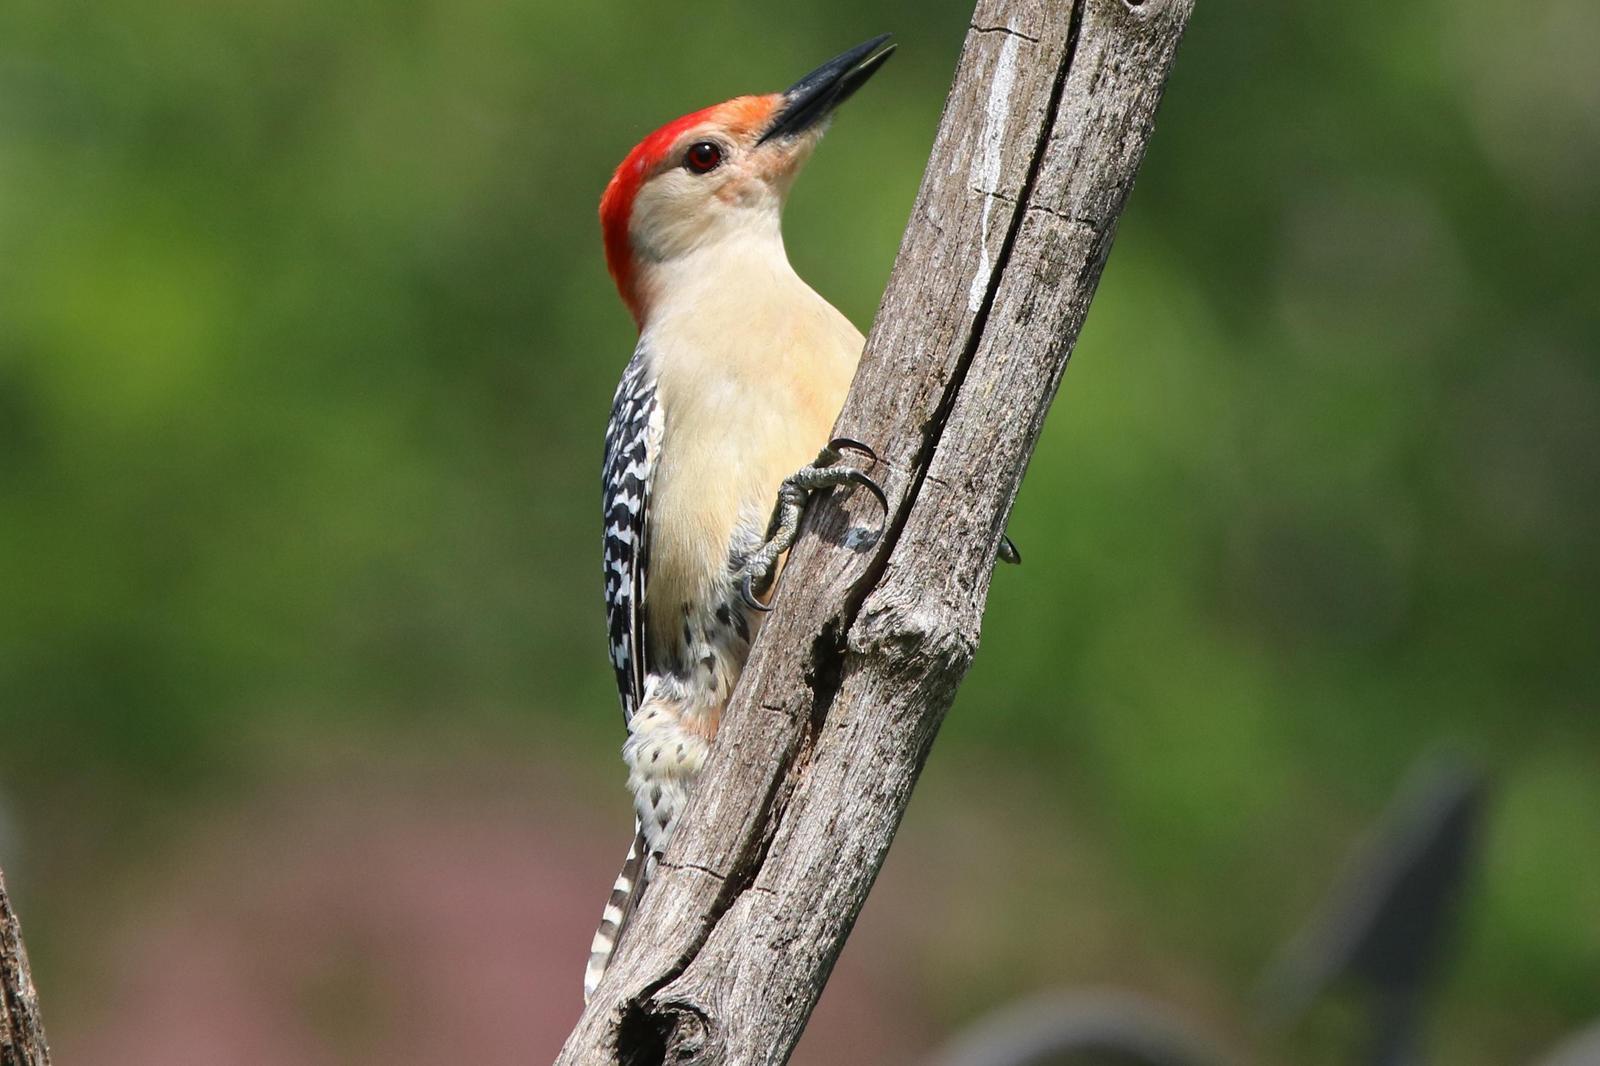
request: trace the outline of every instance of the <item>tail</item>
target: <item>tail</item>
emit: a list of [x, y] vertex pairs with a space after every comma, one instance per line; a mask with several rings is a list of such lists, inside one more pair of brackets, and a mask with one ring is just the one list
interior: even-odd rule
[[647, 877], [645, 858], [647, 852], [643, 834], [636, 822], [636, 833], [622, 868], [614, 884], [600, 924], [594, 936], [584, 978], [584, 1001], [589, 1001], [605, 972], [623, 931], [646, 885]]

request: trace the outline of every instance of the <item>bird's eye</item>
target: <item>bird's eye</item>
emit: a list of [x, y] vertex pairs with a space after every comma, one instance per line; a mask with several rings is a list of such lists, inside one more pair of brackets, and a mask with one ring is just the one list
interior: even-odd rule
[[715, 142], [702, 141], [693, 143], [687, 150], [683, 164], [693, 173], [702, 174], [710, 172], [721, 164], [723, 157], [721, 148]]

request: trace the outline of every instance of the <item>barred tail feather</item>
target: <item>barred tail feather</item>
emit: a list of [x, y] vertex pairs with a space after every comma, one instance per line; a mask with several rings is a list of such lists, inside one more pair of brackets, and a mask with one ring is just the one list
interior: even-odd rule
[[645, 858], [647, 852], [643, 834], [636, 823], [635, 836], [603, 912], [602, 920], [594, 936], [584, 978], [584, 1002], [589, 1001], [605, 972], [623, 931], [645, 887], [648, 875]]

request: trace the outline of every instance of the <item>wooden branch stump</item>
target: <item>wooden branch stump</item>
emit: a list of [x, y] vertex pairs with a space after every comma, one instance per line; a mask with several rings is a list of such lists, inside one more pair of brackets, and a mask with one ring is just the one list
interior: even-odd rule
[[20, 927], [7, 893], [3, 871], [0, 871], [0, 1066], [49, 1066], [50, 1057], [40, 1018], [36, 992], [32, 980], [27, 955], [21, 938]]
[[697, 790], [607, 974], [557, 1060], [563, 1066], [784, 1063], [798, 1039], [886, 854], [934, 735], [975, 652], [995, 554], [1026, 466], [1100, 276], [1193, 0], [979, 0], [906, 236], [836, 433], [867, 441], [883, 459], [871, 469], [891, 496], [885, 535], [863, 549], [849, 531], [874, 524], [870, 502], [834, 496], [812, 507]]

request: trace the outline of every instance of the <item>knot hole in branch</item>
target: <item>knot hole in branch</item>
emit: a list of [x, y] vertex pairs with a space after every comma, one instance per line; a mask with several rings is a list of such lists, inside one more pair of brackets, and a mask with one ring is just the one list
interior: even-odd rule
[[646, 1005], [635, 1002], [624, 1008], [617, 1030], [616, 1061], [623, 1066], [667, 1066], [692, 1060], [706, 1047], [709, 1026], [708, 1019], [697, 1009], [682, 1003]]

